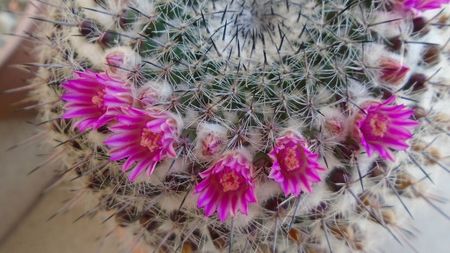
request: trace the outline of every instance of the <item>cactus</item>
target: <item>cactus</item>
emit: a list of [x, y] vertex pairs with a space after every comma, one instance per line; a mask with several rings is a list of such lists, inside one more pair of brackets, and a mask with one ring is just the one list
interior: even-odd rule
[[145, 252], [371, 252], [381, 249], [374, 237], [381, 231], [402, 243], [410, 244], [411, 230], [409, 199], [422, 199], [440, 211], [435, 202], [442, 198], [430, 187], [430, 181], [442, 172], [448, 173], [448, 142], [450, 128], [448, 63], [449, 11], [445, 1], [359, 0], [83, 0], [55, 0], [47, 3], [47, 16], [33, 17], [41, 23], [40, 35], [32, 38], [41, 41], [39, 69], [31, 87], [31, 97], [40, 104], [40, 118], [55, 148], [55, 157], [65, 162], [60, 175], [78, 183], [76, 199], [93, 199], [85, 215], [100, 215], [114, 227], [128, 251]]

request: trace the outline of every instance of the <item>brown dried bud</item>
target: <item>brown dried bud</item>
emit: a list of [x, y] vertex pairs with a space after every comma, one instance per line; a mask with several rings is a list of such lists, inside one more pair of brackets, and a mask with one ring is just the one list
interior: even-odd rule
[[425, 162], [426, 160], [426, 165], [435, 165], [442, 157], [441, 153], [438, 148], [433, 147], [431, 147], [427, 149], [427, 152], [429, 157], [426, 157]]
[[429, 32], [429, 30], [427, 27], [427, 21], [425, 18], [421, 17], [417, 17], [413, 19], [413, 33], [418, 34], [419, 34], [422, 36]]
[[381, 160], [376, 160], [378, 161], [373, 162], [369, 170], [369, 176], [372, 177], [376, 177], [380, 176], [385, 175], [387, 170], [387, 166], [385, 162]]
[[118, 18], [119, 25], [122, 29], [126, 29], [125, 30], [130, 28], [135, 21], [136, 23], [137, 17], [137, 13], [134, 11], [130, 9], [124, 9], [119, 15], [119, 20]]
[[102, 33], [98, 39], [98, 43], [103, 47], [107, 48], [112, 47], [120, 43], [120, 34], [114, 31], [107, 31], [103, 33]]
[[95, 38], [100, 36], [99, 28], [97, 24], [94, 22], [90, 20], [83, 20], [79, 25], [79, 29], [80, 33], [88, 39], [90, 39]]
[[423, 118], [427, 116], [427, 113], [424, 108], [419, 106], [415, 106], [413, 109], [414, 111], [414, 115], [415, 119], [419, 119]]
[[404, 190], [413, 185], [416, 183], [416, 180], [410, 175], [404, 172], [403, 173], [399, 173], [396, 178], [395, 187], [399, 190]]
[[139, 220], [139, 222], [147, 231], [151, 232], [155, 230], [160, 226], [161, 226], [161, 222], [157, 220], [161, 219], [155, 214], [155, 210], [147, 210], [147, 211], [143, 213]]
[[229, 230], [224, 226], [223, 225], [219, 227], [214, 227], [210, 225], [208, 228], [209, 233], [214, 245], [217, 249], [225, 249], [227, 246], [227, 236], [224, 236], [224, 235], [229, 233]]
[[386, 209], [381, 211], [381, 215], [383, 220], [386, 224], [395, 224], [396, 219], [396, 215], [394, 211], [390, 209]]
[[125, 227], [126, 226], [130, 223], [131, 223], [137, 220], [138, 216], [138, 212], [135, 206], [130, 206], [121, 210], [115, 214], [115, 219], [119, 226]]
[[393, 37], [389, 39], [388, 38], [387, 44], [388, 48], [393, 51], [395, 52], [400, 51], [403, 45], [403, 41], [401, 40], [400, 36], [395, 36], [397, 37]]
[[342, 189], [345, 185], [345, 184], [351, 180], [351, 175], [345, 168], [341, 167], [336, 167], [338, 168], [333, 169], [330, 173], [326, 179], [326, 181], [329, 187], [332, 191], [336, 192]]
[[415, 73], [411, 75], [409, 79], [406, 83], [402, 88], [403, 90], [407, 90], [412, 88], [413, 91], [416, 91], [424, 89], [426, 86], [427, 77], [423, 74], [417, 73]]
[[288, 237], [289, 239], [294, 241], [298, 244], [299, 244], [303, 243], [304, 239], [304, 237], [301, 231], [295, 228], [291, 228], [288, 232]]
[[423, 149], [427, 146], [422, 142], [414, 142], [411, 146], [412, 150], [416, 152], [420, 152], [424, 150]]
[[444, 14], [440, 16], [438, 20], [439, 25], [440, 24], [439, 28], [442, 28], [447, 27], [447, 24], [450, 17], [449, 16], [449, 15]]
[[423, 53], [423, 60], [426, 64], [431, 65], [435, 65], [439, 63], [440, 61], [440, 50], [439, 46], [435, 45], [430, 45], [426, 47]]
[[381, 207], [382, 205], [382, 204], [378, 196], [374, 195], [375, 194], [368, 192], [366, 192], [359, 195], [361, 196], [359, 196], [361, 203], [365, 206], [366, 206], [370, 208], [374, 208], [376, 209]]
[[183, 242], [182, 251], [180, 252], [185, 253], [193, 253], [194, 251], [194, 246], [189, 242], [185, 242], [184, 244]]
[[330, 229], [333, 234], [337, 239], [341, 240], [345, 240], [352, 241], [354, 238], [354, 231], [352, 227], [350, 225], [346, 224], [336, 224], [332, 226], [331, 225]]

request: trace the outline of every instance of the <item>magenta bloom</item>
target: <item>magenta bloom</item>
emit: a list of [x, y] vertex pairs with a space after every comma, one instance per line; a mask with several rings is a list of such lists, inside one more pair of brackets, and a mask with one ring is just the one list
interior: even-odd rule
[[269, 155], [273, 162], [272, 168], [269, 177], [279, 183], [285, 195], [287, 196], [291, 194], [298, 197], [302, 191], [312, 192], [311, 184], [315, 182], [319, 182], [320, 178], [318, 172], [323, 170], [318, 163], [318, 155], [308, 149], [305, 139], [292, 132], [290, 132], [285, 135], [277, 139], [274, 146]]
[[424, 11], [434, 9], [441, 8], [443, 4], [445, 4], [449, 3], [449, 0], [404, 0], [402, 1], [403, 9], [411, 11]]
[[195, 188], [195, 193], [199, 195], [198, 204], [198, 208], [204, 208], [205, 216], [211, 216], [217, 210], [219, 218], [222, 222], [226, 220], [230, 214], [233, 216], [239, 211], [244, 214], [248, 214], [248, 204], [256, 202], [256, 197], [254, 191], [254, 186], [252, 178], [252, 170], [251, 165], [247, 158], [242, 154], [237, 152], [230, 152], [224, 156], [211, 167], [200, 174], [202, 180]]
[[158, 162], [167, 157], [176, 157], [176, 153], [174, 149], [174, 145], [178, 137], [178, 128], [176, 120], [169, 113], [163, 112], [149, 112], [134, 108], [130, 108], [126, 110], [123, 110], [123, 114], [116, 116], [116, 122], [109, 127], [112, 132], [111, 136], [104, 143], [110, 147], [110, 159], [116, 161], [126, 159], [122, 167], [123, 172], [133, 169], [129, 176], [130, 181], [135, 181], [137, 177], [145, 170], [148, 176], [152, 174]]
[[369, 156], [370, 156], [376, 151], [383, 159], [394, 160], [391, 150], [405, 150], [410, 146], [405, 142], [413, 137], [412, 130], [419, 124], [410, 117], [415, 113], [412, 110], [403, 105], [393, 105], [396, 97], [390, 97], [390, 98], [381, 103], [370, 103], [365, 106], [361, 106], [364, 112], [359, 112], [355, 119], [355, 134], [357, 139], [359, 140]]
[[67, 81], [63, 83], [64, 93], [61, 98], [66, 102], [64, 106], [65, 110], [62, 118], [69, 119], [75, 119], [75, 125], [81, 132], [92, 128], [96, 129], [105, 125], [112, 120], [120, 108], [129, 106], [132, 102], [131, 90], [122, 82], [109, 77], [106, 73], [97, 73], [87, 70], [84, 72], [75, 72], [75, 78]]

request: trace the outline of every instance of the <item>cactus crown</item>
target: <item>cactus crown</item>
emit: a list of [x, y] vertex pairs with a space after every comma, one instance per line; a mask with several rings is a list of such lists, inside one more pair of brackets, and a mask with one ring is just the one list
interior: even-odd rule
[[[60, 145], [66, 165], [77, 173], [98, 203], [91, 211], [115, 216], [120, 229], [129, 230], [138, 246], [164, 252], [213, 252], [227, 249], [231, 252], [280, 252], [371, 251], [366, 234], [380, 225], [396, 239], [405, 229], [398, 223], [394, 211], [404, 205], [402, 197], [427, 197], [416, 184], [424, 174], [422, 163], [445, 167], [439, 156], [429, 152], [434, 137], [449, 127], [442, 111], [449, 87], [441, 83], [447, 79], [438, 69], [449, 67], [443, 53], [448, 45], [439, 33], [447, 33], [448, 12], [440, 9], [444, 1], [425, 1], [305, 0], [151, 0], [115, 1], [71, 0], [48, 4], [50, 18], [36, 18], [46, 24], [42, 30], [48, 43], [42, 47], [42, 62], [33, 94], [37, 101], [47, 101], [40, 111]], [[415, 166], [419, 168], [418, 176], [408, 171]], [[433, 126], [425, 123], [438, 118]], [[150, 177], [139, 175], [146, 170]]]

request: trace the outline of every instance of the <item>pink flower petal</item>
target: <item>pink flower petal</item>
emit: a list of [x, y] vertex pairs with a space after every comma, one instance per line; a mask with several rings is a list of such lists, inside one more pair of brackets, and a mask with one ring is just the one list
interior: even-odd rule
[[368, 156], [372, 156], [374, 152], [377, 152], [382, 158], [390, 160], [395, 160], [391, 150], [406, 150], [409, 146], [406, 141], [412, 138], [413, 136], [412, 132], [418, 124], [418, 122], [410, 118], [414, 112], [403, 105], [394, 105], [395, 97], [390, 97], [390, 98], [380, 103], [372, 103], [368, 104], [363, 108], [366, 112], [365, 114], [361, 113], [356, 115], [355, 125], [357, 136], [355, 136], [361, 143], [366, 151]]
[[[160, 161], [168, 157], [177, 156], [173, 146], [177, 139], [178, 135], [177, 126], [169, 123], [174, 121], [169, 113], [161, 112], [149, 112], [130, 107], [126, 109], [120, 110], [121, 114], [117, 114], [116, 121], [110, 128], [112, 134], [105, 140], [105, 144], [112, 148], [109, 153], [111, 160], [121, 160], [126, 158], [128, 160], [122, 165], [125, 171], [132, 169], [129, 179], [134, 182], [144, 170], [149, 177]], [[149, 129], [148, 125], [157, 126]], [[165, 124], [165, 128], [160, 126]]]
[[247, 215], [248, 209], [248, 203], [252, 203], [256, 202], [256, 198], [254, 192], [253, 180], [251, 175], [252, 171], [251, 165], [244, 155], [236, 151], [233, 151], [226, 154], [208, 169], [200, 174], [202, 181], [197, 184], [194, 192], [199, 195], [197, 204], [199, 208], [203, 208], [206, 216], [211, 216], [216, 210], [220, 221], [224, 222], [229, 216], [233, 216], [240, 212]]
[[[101, 73], [97, 74], [87, 69], [85, 72], [75, 72], [75, 78], [67, 81], [63, 83], [64, 93], [61, 97], [67, 103], [64, 105], [65, 111], [63, 118], [68, 119], [73, 119], [77, 128], [82, 131], [85, 131], [92, 128], [99, 128], [105, 125], [113, 119], [109, 114], [116, 107], [124, 107], [132, 104], [131, 90], [125, 88], [124, 83], [110, 78]], [[113, 99], [113, 103], [109, 103], [105, 97], [114, 98], [120, 97], [120, 99]], [[120, 90], [120, 94], [116, 93]]]
[[[291, 194], [295, 196], [300, 195], [303, 188], [309, 192], [313, 191], [310, 184], [314, 181], [319, 181], [318, 172], [325, 170], [317, 164], [318, 155], [310, 151], [306, 145], [306, 141], [296, 133], [288, 132], [287, 134], [277, 139], [274, 146], [269, 155], [273, 162], [271, 171], [269, 177], [279, 183], [285, 195], [287, 196]], [[311, 180], [308, 178], [314, 178]]]

